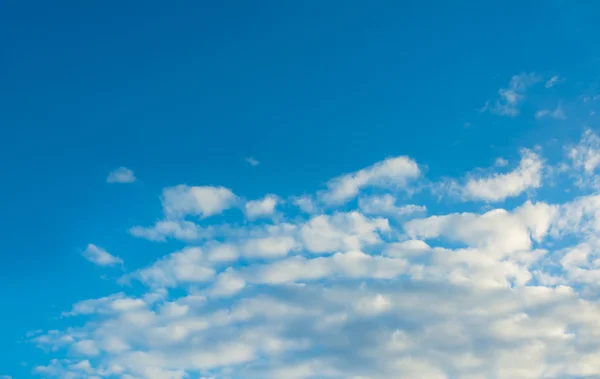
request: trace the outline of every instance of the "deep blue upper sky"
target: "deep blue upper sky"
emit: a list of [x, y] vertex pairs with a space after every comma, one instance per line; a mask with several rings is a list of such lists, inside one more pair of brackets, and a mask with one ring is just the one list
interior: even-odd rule
[[[76, 257], [89, 242], [99, 241], [124, 254], [134, 268], [172, 250], [165, 245], [145, 254], [142, 245], [125, 232], [133, 225], [154, 223], [160, 212], [159, 194], [162, 188], [182, 183], [193, 185], [222, 185], [252, 199], [271, 192], [287, 196], [320, 189], [329, 178], [370, 165], [389, 156], [407, 155], [427, 165], [429, 177], [453, 176], [476, 167], [489, 167], [497, 156], [518, 159], [518, 148], [554, 138], [579, 138], [582, 124], [540, 123], [532, 117], [515, 119], [481, 114], [478, 110], [516, 75], [525, 71], [569, 78], [559, 97], [573, 99], [600, 89], [600, 3], [542, 0], [490, 2], [474, 1], [282, 1], [243, 2], [3, 1], [0, 7], [0, 231], [0, 282], [3, 323], [0, 329], [0, 368], [18, 379], [30, 377], [31, 363], [43, 354], [24, 342], [28, 330], [51, 328], [57, 316], [75, 301], [118, 291], [120, 287], [111, 280], [87, 280], [102, 273]], [[106, 173], [118, 166], [132, 167], [139, 181], [130, 186], [107, 186]], [[251, 156], [262, 163], [252, 168], [244, 159]]]

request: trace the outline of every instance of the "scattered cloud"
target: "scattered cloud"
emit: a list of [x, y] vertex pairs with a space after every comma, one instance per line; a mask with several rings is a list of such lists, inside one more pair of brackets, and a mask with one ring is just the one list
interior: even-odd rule
[[134, 183], [137, 179], [134, 174], [134, 173], [131, 169], [124, 167], [120, 167], [110, 172], [106, 180], [108, 184], [109, 183]]
[[536, 119], [551, 118], [562, 120], [564, 120], [567, 118], [561, 105], [559, 105], [553, 110], [547, 109], [543, 109], [538, 111], [534, 114]]
[[397, 200], [393, 195], [389, 194], [378, 196], [368, 196], [359, 198], [358, 206], [363, 213], [368, 214], [381, 215], [389, 217], [397, 217], [415, 214], [416, 213], [424, 213], [428, 209], [424, 206], [410, 204], [399, 206], [396, 205]]
[[111, 266], [124, 264], [123, 263], [122, 259], [112, 255], [105, 250], [93, 244], [88, 244], [87, 248], [82, 253], [83, 257], [89, 261], [99, 266]]
[[252, 220], [263, 217], [268, 217], [274, 215], [276, 207], [281, 201], [280, 197], [270, 194], [272, 195], [266, 195], [263, 199], [248, 201], [245, 205], [245, 211], [248, 218]]
[[190, 215], [195, 215], [203, 218], [218, 214], [225, 210], [234, 206], [238, 200], [236, 195], [230, 190], [224, 187], [204, 186], [195, 186], [179, 185], [174, 187], [164, 188], [162, 196], [162, 202], [164, 214], [169, 218], [181, 218]]
[[194, 241], [203, 239], [207, 239], [214, 236], [215, 232], [213, 228], [204, 228], [192, 222], [183, 220], [163, 220], [155, 223], [155, 225], [150, 227], [135, 226], [129, 229], [129, 233], [135, 237], [142, 238], [152, 241], [160, 241], [165, 242], [168, 238], [172, 238], [185, 241]]
[[501, 88], [498, 92], [498, 99], [492, 102], [488, 101], [480, 111], [483, 112], [487, 111], [501, 116], [514, 117], [518, 116], [520, 113], [520, 107], [526, 98], [526, 93], [529, 87], [538, 83], [542, 80], [539, 75], [532, 73], [523, 73], [512, 77], [507, 88]]
[[357, 196], [360, 190], [369, 187], [383, 187], [400, 189], [404, 187], [411, 181], [419, 177], [421, 172], [416, 162], [408, 157], [404, 156], [389, 158], [361, 170], [334, 178], [327, 183], [328, 189], [320, 193], [320, 198], [324, 203], [333, 205], [344, 203], [352, 199]]
[[245, 158], [246, 162], [250, 164], [250, 165], [254, 167], [259, 165], [260, 163], [259, 161], [252, 157], [249, 157]]
[[551, 88], [553, 87], [564, 80], [564, 79], [557, 75], [558, 76], [554, 76], [545, 82], [545, 88]]
[[576, 182], [579, 187], [588, 187], [600, 189], [600, 182], [597, 178], [596, 172], [600, 164], [600, 137], [590, 129], [586, 129], [577, 145], [571, 145], [566, 147], [569, 162], [567, 170], [570, 172], [572, 177], [576, 179]]
[[[338, 379], [427, 378], [591, 378], [600, 376], [600, 302], [597, 295], [600, 285], [600, 196], [593, 184], [600, 162], [600, 137], [588, 129], [577, 143], [565, 146], [556, 175], [566, 176], [566, 188], [545, 187], [544, 172], [554, 164], [540, 152], [523, 149], [518, 165], [500, 158], [489, 169], [479, 169], [444, 182], [441, 201], [432, 200], [425, 190], [406, 203], [398, 193], [422, 174], [412, 158], [393, 158], [331, 180], [321, 193], [290, 198], [295, 207], [277, 207], [280, 197], [271, 194], [238, 207], [247, 215], [240, 226], [206, 218], [238, 205], [240, 200], [226, 187], [168, 187], [162, 192], [163, 219], [148, 227], [132, 227], [129, 234], [154, 241], [179, 240], [169, 254], [150, 260], [122, 277], [123, 292], [78, 301], [61, 313], [61, 328], [31, 333], [26, 337], [48, 354], [49, 361], [32, 369], [43, 378], [95, 379], [116, 377], [125, 379], [244, 378]], [[95, 245], [89, 245], [83, 256], [97, 264], [109, 265], [123, 262]], [[515, 196], [541, 188], [538, 200], [520, 200]], [[498, 208], [491, 204], [513, 197]], [[577, 197], [568, 191], [576, 183]], [[199, 216], [195, 223], [184, 218], [188, 216]]]
[[542, 183], [542, 176], [544, 165], [542, 158], [530, 150], [523, 150], [521, 160], [518, 167], [513, 171], [503, 174], [496, 173], [489, 176], [482, 177], [471, 175], [464, 186], [461, 191], [464, 198], [470, 200], [481, 200], [490, 202], [501, 201], [507, 198], [516, 196], [530, 189], [535, 189], [540, 187]]

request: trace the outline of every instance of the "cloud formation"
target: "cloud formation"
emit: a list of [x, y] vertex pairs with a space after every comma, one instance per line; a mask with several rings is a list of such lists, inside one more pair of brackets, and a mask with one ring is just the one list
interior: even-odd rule
[[341, 204], [356, 197], [360, 190], [369, 187], [386, 187], [392, 189], [400, 189], [405, 186], [412, 180], [418, 178], [421, 172], [416, 162], [408, 157], [404, 156], [389, 158], [361, 170], [331, 179], [327, 184], [328, 189], [320, 193], [320, 199], [327, 204]]
[[169, 218], [181, 218], [190, 215], [194, 215], [203, 218], [218, 214], [225, 210], [234, 206], [237, 201], [237, 196], [230, 190], [224, 187], [206, 186], [195, 186], [179, 185], [174, 187], [164, 188], [161, 200], [165, 216]]
[[[416, 162], [408, 157], [390, 158], [328, 182], [326, 191], [295, 197], [278, 207], [276, 221], [271, 216], [280, 197], [271, 194], [237, 208], [241, 225], [222, 221], [217, 214], [240, 203], [231, 190], [221, 187], [172, 186], [162, 191], [163, 219], [152, 226], [130, 228], [130, 234], [154, 241], [178, 240], [177, 249], [126, 274], [120, 281], [132, 285], [100, 298], [83, 299], [61, 313], [64, 327], [31, 334], [32, 342], [49, 353], [48, 361], [33, 368], [43, 378], [98, 379], [271, 378], [275, 379], [494, 378], [510, 379], [567, 378], [595, 378], [600, 376], [600, 302], [597, 295], [600, 285], [600, 200], [593, 177], [600, 164], [599, 137], [587, 129], [579, 142], [565, 145], [562, 158], [554, 162], [537, 150], [522, 149], [519, 164], [501, 160], [489, 169], [472, 171], [454, 179], [438, 204], [427, 191], [416, 192], [420, 201], [408, 198], [422, 174]], [[97, 265], [119, 259], [91, 244], [85, 252]], [[544, 180], [546, 169], [569, 184], [556, 195]]]
[[93, 244], [88, 244], [87, 248], [83, 251], [82, 256], [89, 261], [99, 266], [112, 266], [124, 263], [121, 259], [109, 253], [105, 250]]
[[520, 114], [520, 107], [526, 98], [526, 93], [528, 88], [540, 82], [541, 78], [538, 74], [532, 73], [523, 73], [518, 75], [514, 75], [510, 81], [508, 87], [499, 89], [498, 92], [498, 98], [493, 101], [488, 101], [481, 110], [483, 112], [488, 111], [499, 116], [515, 117]]

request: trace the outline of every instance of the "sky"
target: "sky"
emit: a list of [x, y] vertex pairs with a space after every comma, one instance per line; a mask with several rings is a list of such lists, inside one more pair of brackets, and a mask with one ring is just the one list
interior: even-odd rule
[[0, 379], [264, 379], [372, 379], [395, 378], [468, 379], [600, 378], [600, 79], [600, 4], [580, 1], [386, 1], [136, 2], [5, 1], [0, 4], [0, 294]]

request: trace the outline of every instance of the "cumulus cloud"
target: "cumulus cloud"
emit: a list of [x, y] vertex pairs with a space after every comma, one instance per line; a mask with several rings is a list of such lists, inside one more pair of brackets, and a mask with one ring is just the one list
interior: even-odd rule
[[352, 199], [357, 196], [360, 190], [369, 187], [383, 187], [400, 189], [404, 187], [412, 180], [418, 177], [421, 172], [416, 162], [408, 157], [404, 156], [389, 158], [361, 170], [334, 178], [327, 183], [328, 189], [320, 194], [320, 199], [327, 204], [340, 204]]
[[88, 244], [87, 248], [83, 251], [82, 256], [89, 261], [99, 266], [111, 266], [123, 264], [123, 260], [109, 253], [105, 250], [93, 244]]
[[498, 92], [498, 99], [492, 102], [488, 101], [481, 110], [483, 112], [487, 111], [501, 116], [514, 117], [518, 116], [520, 113], [520, 107], [526, 98], [526, 93], [529, 87], [540, 82], [542, 78], [538, 75], [533, 73], [523, 73], [518, 75], [514, 75], [511, 79], [507, 88], [501, 88]]
[[[323, 193], [301, 197], [315, 207], [301, 213], [297, 207], [280, 207], [277, 223], [271, 217], [255, 222], [248, 216], [241, 225], [219, 223], [205, 218], [237, 203], [235, 195], [218, 187], [181, 187], [162, 197], [165, 219], [148, 228], [133, 227], [130, 234], [154, 241], [177, 239], [182, 247], [166, 255], [149, 259], [121, 279], [133, 285], [120, 292], [79, 301], [62, 312], [57, 328], [33, 333], [27, 336], [49, 356], [32, 370], [43, 378], [95, 379], [104, 378], [144, 379], [225, 378], [361, 379], [408, 378], [503, 378], [510, 379], [565, 378], [592, 378], [600, 376], [600, 302], [597, 295], [600, 285], [600, 196], [592, 186], [577, 187], [577, 197], [566, 191], [573, 187], [545, 187], [536, 201], [514, 199], [498, 207], [432, 199], [426, 191], [417, 195], [429, 207], [400, 203], [397, 189], [408, 182], [405, 169], [390, 168], [382, 163], [334, 179]], [[507, 172], [510, 162], [495, 163], [493, 171], [479, 170], [451, 180], [459, 198], [493, 203], [541, 187], [546, 158], [524, 149], [518, 166]], [[600, 163], [595, 157], [596, 136], [588, 130], [579, 142], [565, 147], [567, 163], [561, 173], [591, 179]], [[115, 257], [91, 244], [90, 255], [103, 262]], [[199, 215], [201, 225], [183, 219]]]
[[237, 196], [230, 190], [224, 187], [206, 186], [195, 186], [180, 185], [163, 189], [162, 200], [163, 210], [166, 216], [170, 218], [180, 218], [189, 215], [196, 215], [203, 218], [218, 214], [225, 210], [234, 206], [237, 201]]
[[516, 196], [530, 189], [535, 189], [540, 187], [542, 183], [542, 176], [544, 165], [542, 158], [530, 150], [523, 150], [521, 160], [518, 167], [514, 170], [508, 173], [502, 174], [494, 174], [488, 177], [479, 177], [473, 176], [469, 178], [461, 192], [464, 198], [472, 200], [480, 200], [492, 202], [497, 201], [501, 201], [507, 198]]
[[109, 183], [134, 183], [137, 179], [134, 174], [134, 173], [131, 169], [124, 167], [120, 167], [110, 172], [106, 180], [108, 184]]
[[272, 216], [275, 212], [275, 208], [281, 201], [279, 197], [275, 195], [266, 195], [263, 199], [249, 201], [245, 204], [245, 208], [246, 216], [251, 220], [259, 218], [264, 217]]

